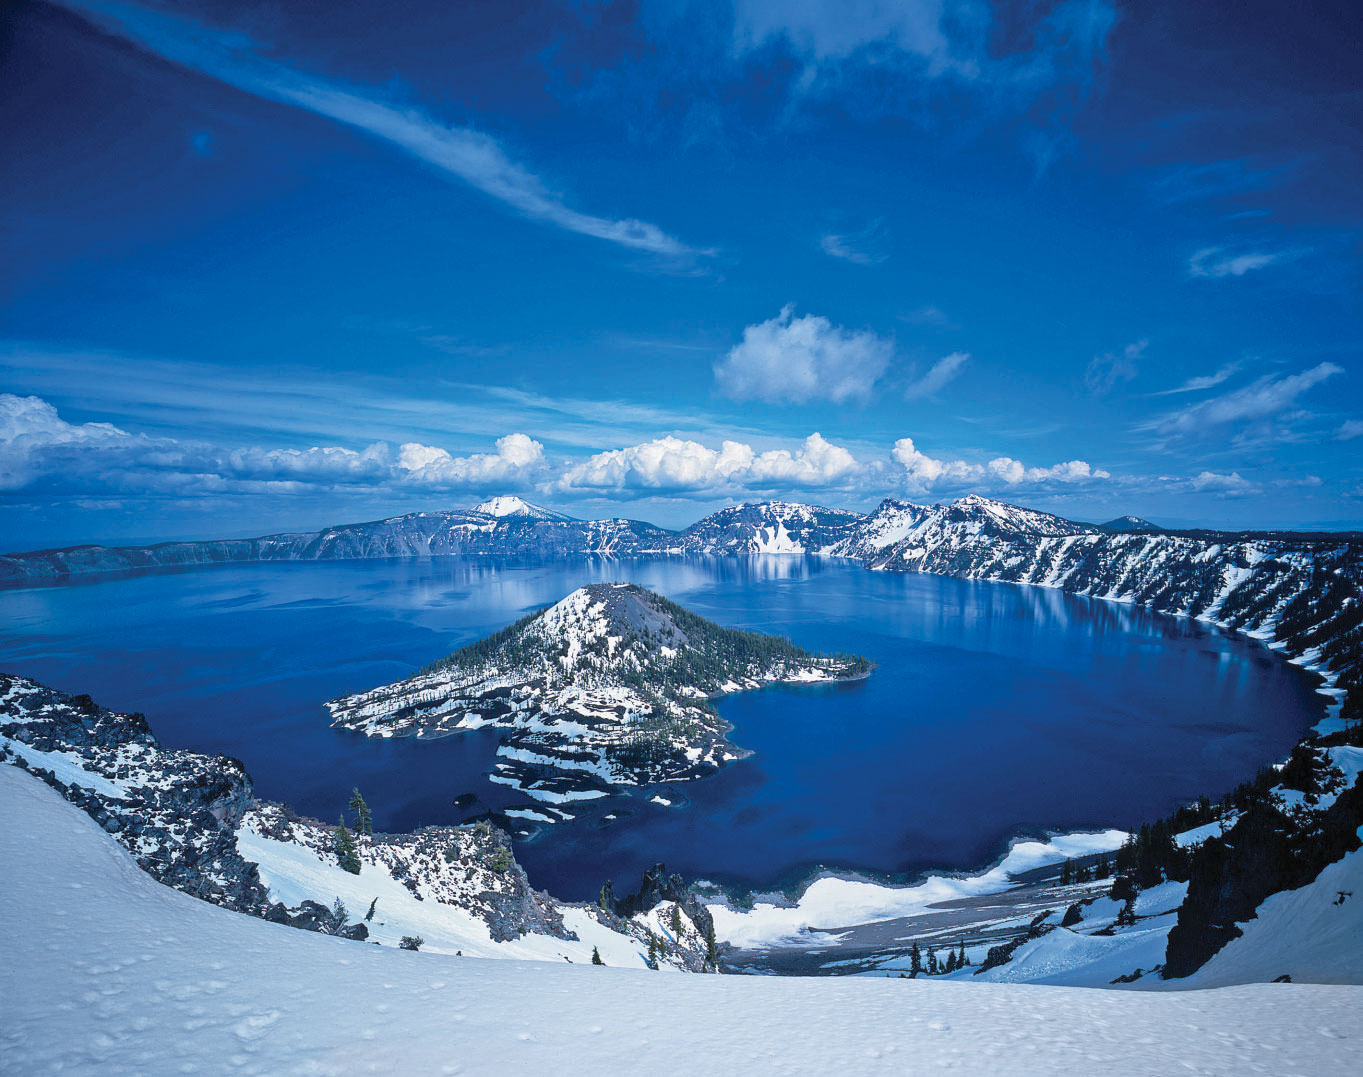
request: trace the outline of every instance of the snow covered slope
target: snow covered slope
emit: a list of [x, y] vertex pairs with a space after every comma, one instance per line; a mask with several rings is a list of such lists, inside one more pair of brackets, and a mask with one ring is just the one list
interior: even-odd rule
[[0, 963], [0, 1024], [7, 1072], [322, 1074], [385, 1073], [634, 1072], [644, 1058], [653, 1072], [899, 1073], [950, 1068], [966, 1072], [1143, 1074], [1185, 1072], [1238, 1074], [1302, 1069], [1318, 1075], [1356, 1073], [1360, 988], [1281, 984], [1164, 995], [900, 980], [685, 977], [580, 965], [490, 961], [372, 947], [288, 929], [216, 908], [153, 882], [84, 815], [28, 775], [0, 766], [0, 918], [6, 926], [5, 960]]
[[605, 795], [609, 786], [683, 780], [707, 775], [728, 761], [745, 755], [724, 739], [728, 728], [707, 699], [771, 683], [809, 683], [867, 676], [871, 664], [859, 658], [815, 656], [781, 639], [724, 629], [632, 584], [596, 584], [578, 589], [553, 606], [440, 661], [410, 679], [327, 703], [334, 724], [375, 736], [439, 736], [490, 725], [506, 729], [497, 778], [554, 807], [538, 809], [545, 822], [567, 815], [563, 803]]
[[421, 936], [432, 949], [485, 956], [588, 961], [595, 946], [611, 964], [702, 971], [713, 964], [709, 936], [713, 921], [680, 879], [651, 872], [637, 896], [590, 906], [565, 904], [532, 890], [504, 832], [484, 822], [459, 827], [435, 826], [403, 834], [354, 833], [355, 870], [342, 867], [334, 827], [296, 816], [283, 806], [252, 799], [250, 779], [236, 760], [161, 747], [142, 716], [120, 714], [27, 680], [0, 674], [0, 765], [0, 771], [24, 768], [82, 810], [128, 851], [151, 877], [214, 904], [305, 930], [398, 947], [405, 936]]

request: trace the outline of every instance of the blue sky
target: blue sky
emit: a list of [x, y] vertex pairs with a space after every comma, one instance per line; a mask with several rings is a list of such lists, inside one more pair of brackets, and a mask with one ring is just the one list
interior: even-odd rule
[[867, 510], [886, 495], [933, 502], [974, 491], [1088, 520], [1132, 512], [1173, 526], [1356, 527], [1363, 523], [1363, 307], [1359, 268], [1363, 157], [1359, 22], [1349, 5], [882, 2], [552, 3], [333, 5], [68, 0], [7, 6], [0, 21], [0, 499], [0, 547], [249, 534], [471, 503], [511, 491], [583, 516], [624, 515], [679, 526], [724, 503], [775, 496]]

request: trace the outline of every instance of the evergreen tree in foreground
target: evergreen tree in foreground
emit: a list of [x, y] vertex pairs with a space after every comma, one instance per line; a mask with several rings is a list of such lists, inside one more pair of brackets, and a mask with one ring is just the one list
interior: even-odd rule
[[592, 965], [603, 965], [605, 964], [600, 955], [598, 948], [594, 946], [592, 956]]
[[372, 815], [366, 803], [357, 787], [352, 789], [352, 796], [349, 803], [349, 807], [355, 814], [355, 829], [358, 834], [369, 836], [373, 835]]
[[338, 824], [333, 833], [333, 847], [338, 859], [339, 866], [347, 872], [358, 875], [361, 870], [361, 862], [353, 838], [346, 826], [343, 815], [338, 820]]
[[919, 944], [915, 941], [912, 945], [910, 953], [911, 965], [910, 972], [911, 978], [915, 978], [924, 972], [922, 956], [922, 952]]

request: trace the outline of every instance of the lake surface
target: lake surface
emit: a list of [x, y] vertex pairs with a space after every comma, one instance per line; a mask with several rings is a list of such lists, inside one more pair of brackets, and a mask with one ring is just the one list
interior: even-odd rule
[[[790, 885], [820, 865], [890, 874], [979, 867], [1002, 852], [1011, 836], [1048, 830], [1137, 825], [1205, 792], [1216, 797], [1287, 751], [1324, 710], [1315, 679], [1258, 644], [1199, 623], [1045, 589], [866, 571], [855, 563], [799, 558], [641, 560], [509, 565], [449, 560], [237, 565], [0, 591], [0, 667], [125, 711], [142, 710], [165, 745], [233, 755], [245, 761], [259, 796], [288, 802], [301, 813], [334, 820], [355, 785], [362, 789], [382, 830], [452, 822], [527, 799], [486, 779], [499, 734], [490, 730], [428, 742], [372, 740], [330, 728], [322, 701], [386, 683], [593, 580], [636, 581], [723, 625], [786, 635], [807, 648], [862, 653], [880, 664], [870, 679], [854, 685], [758, 691], [720, 702], [733, 742], [756, 753], [707, 780], [644, 790], [589, 807], [579, 819], [518, 843], [533, 884], [566, 898], [592, 898], [608, 876], [626, 893], [651, 863], [746, 889]], [[452, 802], [465, 792], [480, 797], [467, 811]], [[654, 793], [678, 801], [670, 808], [650, 802]]]

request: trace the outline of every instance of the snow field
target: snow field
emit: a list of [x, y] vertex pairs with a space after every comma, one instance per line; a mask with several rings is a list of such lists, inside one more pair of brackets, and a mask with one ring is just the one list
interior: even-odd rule
[[659, 976], [651, 972], [415, 953], [338, 940], [230, 913], [153, 882], [85, 816], [44, 785], [12, 768], [0, 768], [0, 859], [5, 875], [0, 912], [11, 931], [0, 973], [0, 1026], [6, 1072], [276, 1074], [637, 1072], [642, 1062], [658, 1073], [899, 1073], [950, 1068], [969, 1073], [1311, 1073], [1313, 1077], [1357, 1072], [1357, 1019], [1363, 988], [1283, 984], [1164, 994], [885, 979]]

